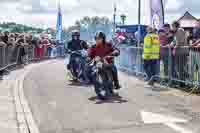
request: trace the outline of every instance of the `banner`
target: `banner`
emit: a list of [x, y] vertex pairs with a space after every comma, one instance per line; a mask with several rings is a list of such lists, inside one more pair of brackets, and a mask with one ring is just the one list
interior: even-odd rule
[[151, 12], [150, 10], [151, 16], [151, 24], [154, 28], [159, 29], [163, 26], [164, 22], [164, 13], [163, 0], [150, 0], [150, 6]]

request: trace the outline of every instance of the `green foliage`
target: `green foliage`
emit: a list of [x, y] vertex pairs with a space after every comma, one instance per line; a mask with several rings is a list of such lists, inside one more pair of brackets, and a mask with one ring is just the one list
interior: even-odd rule
[[123, 14], [119, 17], [121, 17], [122, 23], [123, 24], [125, 24], [125, 22], [127, 18], [128, 17], [124, 14]]
[[40, 28], [35, 28], [33, 27], [20, 24], [17, 24], [13, 22], [9, 22], [5, 23], [5, 22], [1, 24], [0, 25], [1, 29], [2, 27], [2, 31], [18, 32], [20, 33], [25, 32], [29, 32], [40, 33], [44, 31], [44, 29]]
[[113, 26], [111, 21], [106, 17], [97, 17], [99, 16], [90, 17], [86, 16], [81, 19], [76, 21], [74, 25], [69, 27], [66, 29], [66, 33], [69, 38], [67, 39], [68, 41], [71, 37], [70, 38], [70, 33], [74, 30], [80, 30], [81, 36], [82, 39], [87, 40], [92, 40], [94, 38], [94, 34], [98, 31], [102, 31], [106, 33], [105, 34], [109, 35], [113, 34], [110, 32], [112, 32], [112, 28]]

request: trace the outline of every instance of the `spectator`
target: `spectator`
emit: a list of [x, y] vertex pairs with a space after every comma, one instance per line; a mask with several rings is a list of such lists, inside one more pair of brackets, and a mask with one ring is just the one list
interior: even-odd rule
[[190, 56], [191, 64], [191, 68], [190, 73], [191, 71], [192, 78], [194, 81], [198, 81], [200, 84], [200, 76], [199, 78], [200, 74], [200, 41], [195, 41], [191, 46]]
[[25, 42], [25, 39], [23, 34], [22, 33], [19, 37], [19, 40], [18, 38], [16, 42], [17, 44], [16, 50], [17, 56], [17, 64], [22, 65], [23, 65], [24, 61], [23, 63], [23, 57], [24, 57], [26, 53], [25, 52], [24, 46]]
[[[0, 68], [4, 66], [4, 57], [2, 53], [3, 53], [3, 47], [6, 46], [6, 45], [3, 40], [4, 35], [0, 32]], [[2, 74], [1, 70], [0, 72], [0, 76]]]
[[168, 24], [164, 24], [163, 27], [163, 29], [166, 35], [166, 40], [167, 42], [165, 43], [170, 44], [174, 39], [174, 34], [172, 30], [171, 29], [170, 25]]
[[0, 33], [0, 46], [5, 46], [6, 44], [5, 42], [4, 44], [3, 37], [4, 39], [4, 34], [2, 33]]
[[196, 39], [200, 39], [200, 23], [199, 21], [197, 25], [193, 30], [193, 38]]
[[9, 34], [10, 33], [6, 31], [5, 33], [4, 31], [4, 35], [2, 39], [3, 39], [3, 42], [7, 44], [8, 42]]
[[190, 73], [191, 71], [192, 78], [194, 81], [198, 81], [200, 84], [200, 21], [199, 24], [195, 28], [193, 32], [193, 43], [191, 45], [190, 57], [191, 63], [191, 68]]
[[170, 58], [169, 55], [169, 41], [167, 32], [163, 29], [160, 29], [158, 32], [160, 44], [161, 49], [160, 50], [160, 58], [163, 63], [164, 67], [164, 74], [165, 78], [167, 77], [168, 79], [168, 74], [169, 58]]
[[15, 40], [17, 40], [18, 39], [20, 34], [19, 33], [15, 33]]
[[41, 43], [43, 50], [43, 56], [47, 56], [48, 54], [47, 50], [50, 44], [50, 43], [47, 37], [42, 37]]
[[[177, 22], [173, 22], [172, 27], [172, 29], [174, 33], [174, 41], [172, 43], [173, 47], [174, 45], [173, 54], [175, 58], [175, 67], [179, 80], [185, 81], [186, 77], [187, 77], [187, 73], [185, 68], [187, 67], [187, 57], [189, 53], [189, 47], [188, 49], [189, 44], [187, 43], [187, 39], [186, 34], [184, 30], [185, 29], [180, 28], [180, 24]], [[181, 86], [185, 86], [184, 84], [180, 83]]]
[[52, 42], [53, 44], [52, 40], [49, 39], [48, 41], [47, 50], [47, 56], [50, 57], [51, 56], [52, 48]]
[[157, 67], [160, 54], [160, 49], [159, 38], [157, 34], [155, 32], [154, 34], [154, 29], [152, 27], [148, 27], [147, 30], [148, 34], [145, 36], [144, 41], [143, 54], [144, 64], [144, 68], [147, 75], [147, 79], [145, 80], [149, 81], [148, 84], [149, 85], [151, 86], [154, 85], [155, 77], [153, 77], [157, 75]]
[[191, 45], [193, 40], [193, 36], [191, 32], [190, 31], [186, 31], [187, 44]]
[[15, 46], [16, 40], [15, 41], [15, 36], [12, 32], [9, 36], [7, 44], [9, 46]]
[[44, 55], [44, 48], [43, 43], [44, 37], [41, 37], [38, 41], [37, 53], [37, 57], [40, 59], [42, 59]]
[[168, 34], [169, 44], [171, 44], [174, 40], [174, 31], [172, 30], [170, 30]]
[[52, 47], [51, 56], [49, 57], [53, 58], [56, 58], [57, 56], [56, 41], [52, 41]]
[[[173, 74], [175, 70], [175, 68], [173, 64], [174, 64], [174, 59], [172, 55], [172, 48], [170, 46], [171, 42], [173, 42], [174, 38], [174, 34], [172, 30], [170, 29], [170, 25], [168, 24], [164, 24], [163, 27], [163, 29], [159, 30], [159, 37], [161, 48], [160, 54], [161, 56], [161, 61], [163, 62], [164, 68], [164, 73], [165, 77], [170, 78]], [[170, 71], [171, 71], [169, 74], [169, 64], [170, 66]]]

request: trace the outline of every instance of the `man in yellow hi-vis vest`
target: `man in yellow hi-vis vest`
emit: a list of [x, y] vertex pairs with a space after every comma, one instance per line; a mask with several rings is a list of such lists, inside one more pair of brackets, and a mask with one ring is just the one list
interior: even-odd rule
[[158, 64], [159, 65], [158, 61], [159, 63], [160, 53], [160, 46], [159, 37], [156, 33], [154, 29], [152, 27], [148, 27], [147, 30], [148, 34], [146, 35], [144, 39], [143, 54], [144, 65], [144, 69], [147, 75], [147, 79], [145, 80], [149, 81], [148, 84], [152, 86], [153, 85], [155, 80], [155, 76], [156, 76], [158, 71], [156, 70], [159, 69], [159, 68]]

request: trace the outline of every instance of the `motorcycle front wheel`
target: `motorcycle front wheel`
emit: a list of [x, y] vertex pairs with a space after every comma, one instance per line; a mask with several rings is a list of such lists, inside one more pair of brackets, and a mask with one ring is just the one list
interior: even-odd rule
[[97, 73], [96, 76], [94, 84], [94, 87], [96, 95], [102, 100], [105, 100], [112, 95], [112, 93], [109, 88], [108, 85], [108, 84], [107, 80], [104, 74]]

